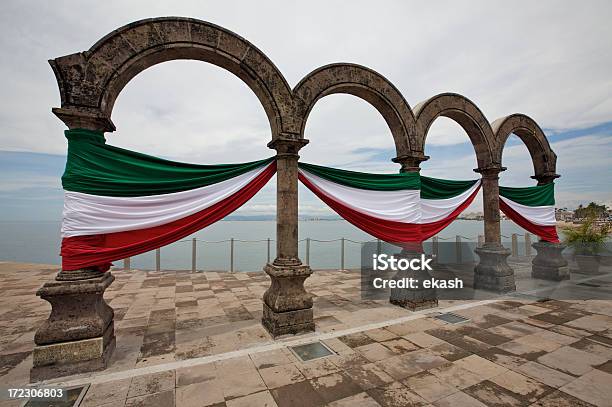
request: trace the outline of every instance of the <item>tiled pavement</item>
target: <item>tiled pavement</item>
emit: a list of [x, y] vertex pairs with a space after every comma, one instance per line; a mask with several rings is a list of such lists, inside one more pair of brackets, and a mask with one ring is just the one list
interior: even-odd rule
[[[262, 273], [120, 272], [105, 296], [116, 312], [117, 347], [110, 368], [95, 377], [82, 405], [87, 406], [372, 406], [571, 406], [612, 406], [612, 301], [547, 301], [543, 302], [506, 300], [468, 308], [455, 312], [471, 319], [468, 323], [449, 325], [426, 315], [410, 321], [323, 340], [336, 354], [309, 362], [301, 362], [286, 348], [263, 352], [255, 351], [240, 357], [181, 367], [181, 362], [240, 349], [249, 349], [272, 342], [258, 321], [261, 316], [261, 295], [268, 285], [268, 278]], [[35, 265], [0, 264], [0, 385], [23, 385], [28, 382], [33, 335], [39, 323], [46, 318], [50, 307], [32, 294], [56, 270]], [[332, 332], [406, 316], [412, 313], [379, 301], [361, 301], [357, 287], [359, 275], [351, 272], [318, 271], [308, 280], [307, 289], [315, 294], [315, 315], [318, 332]], [[168, 369], [107, 381], [104, 375], [154, 366], [160, 367], [169, 362], [176, 362]], [[1, 405], [21, 405], [16, 400]]]

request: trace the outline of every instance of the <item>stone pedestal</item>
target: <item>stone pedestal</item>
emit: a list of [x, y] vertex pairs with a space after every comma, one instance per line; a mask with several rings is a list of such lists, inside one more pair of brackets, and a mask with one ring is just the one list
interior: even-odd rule
[[115, 279], [109, 271], [104, 273], [94, 270], [80, 270], [71, 272], [59, 272], [54, 281], [44, 284], [36, 294], [51, 304], [52, 308], [50, 316], [37, 331], [34, 339], [36, 346], [33, 352], [34, 365], [31, 371], [31, 380], [36, 381], [105, 368], [115, 346], [114, 326], [113, 321], [114, 311], [105, 301], [103, 295], [106, 289]]
[[313, 303], [312, 296], [304, 288], [304, 282], [312, 273], [311, 267], [300, 264], [279, 264], [275, 263], [265, 265], [264, 270], [271, 278], [271, 284], [264, 296], [262, 324], [273, 337], [289, 334], [298, 334], [315, 330], [312, 307]]
[[554, 243], [542, 241], [532, 243], [532, 247], [537, 250], [537, 254], [532, 262], [532, 272], [531, 274], [533, 278], [557, 281], [565, 280], [570, 278], [568, 263], [562, 255], [562, 252], [566, 246], [560, 243]]
[[507, 257], [511, 254], [510, 250], [505, 248], [500, 244], [486, 244], [482, 247], [476, 248], [475, 252], [479, 257], [479, 264], [475, 267], [474, 284], [474, 289], [481, 289], [501, 293], [511, 292], [516, 290], [514, 275], [512, 268], [507, 263]]
[[[389, 303], [414, 311], [437, 307], [438, 305], [437, 293], [435, 288], [392, 288], [390, 291], [390, 296]], [[411, 277], [420, 281], [421, 282], [432, 277], [427, 271], [410, 271], [398, 271], [393, 280], [397, 280]]]
[[[438, 302], [437, 293], [435, 288], [426, 288], [421, 287], [417, 288], [391, 288], [389, 302], [392, 304], [414, 311], [438, 307]], [[426, 270], [420, 270], [416, 271], [410, 270], [398, 270], [393, 279], [397, 281], [406, 278], [412, 278], [421, 282], [429, 279], [433, 276]], [[422, 250], [403, 250], [398, 257], [409, 259], [421, 256]]]

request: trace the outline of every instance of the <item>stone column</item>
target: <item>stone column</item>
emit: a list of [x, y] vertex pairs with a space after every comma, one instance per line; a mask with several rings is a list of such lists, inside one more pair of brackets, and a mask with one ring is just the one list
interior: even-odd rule
[[531, 178], [537, 180], [537, 185], [540, 186], [548, 184], [554, 182], [555, 179], [560, 178], [560, 175], [553, 172], [546, 172], [544, 173], [535, 175], [530, 177]]
[[[105, 302], [103, 295], [106, 289], [115, 279], [109, 271], [103, 271], [97, 267], [71, 271], [61, 270], [54, 279], [46, 283], [37, 291], [36, 295], [49, 302], [52, 308], [49, 318], [45, 321], [35, 334], [33, 356], [33, 367], [31, 371], [31, 380], [36, 381], [105, 368], [115, 346], [114, 326], [113, 322], [114, 314], [113, 309]], [[79, 128], [99, 129], [100, 119], [76, 114], [70, 115], [62, 108], [62, 119], [70, 128], [81, 127]]]
[[532, 244], [532, 247], [536, 249], [537, 253], [532, 262], [532, 278], [557, 281], [569, 279], [570, 275], [567, 260], [561, 255], [566, 246], [560, 243], [553, 243], [540, 240], [540, 241]]
[[392, 161], [401, 165], [400, 172], [420, 172], [420, 163], [428, 160], [430, 157], [425, 155], [421, 153], [414, 153], [410, 154], [402, 155], [392, 159]]
[[[417, 288], [391, 288], [389, 302], [392, 304], [414, 311], [438, 307], [438, 298], [436, 288], [424, 288], [420, 286]], [[420, 282], [431, 279], [432, 276], [428, 270], [398, 270], [392, 279], [398, 281], [407, 278], [413, 278]], [[416, 258], [420, 258], [424, 251], [421, 243], [416, 242], [412, 244], [406, 244], [400, 253], [399, 257], [410, 260]]]
[[479, 258], [479, 264], [475, 267], [474, 284], [474, 289], [481, 289], [503, 293], [517, 290], [516, 289], [513, 269], [507, 263], [507, 258], [510, 254], [510, 250], [502, 246], [501, 241], [499, 204], [499, 173], [506, 168], [499, 166], [492, 166], [473, 170], [482, 176], [484, 223], [485, 241], [482, 247], [474, 249]]
[[[564, 280], [570, 278], [568, 264], [567, 260], [563, 257], [562, 252], [566, 246], [560, 243], [553, 243], [540, 240], [531, 245], [537, 250], [537, 254], [532, 261], [532, 278], [558, 281]], [[547, 172], [530, 177], [537, 180], [539, 186], [548, 184], [554, 182], [555, 179], [561, 176], [553, 172]]]
[[[390, 303], [413, 311], [438, 307], [437, 293], [435, 288], [417, 288], [413, 289], [409, 288], [395, 288], [390, 290]], [[420, 163], [430, 158], [422, 154], [416, 154], [400, 156], [392, 160], [402, 165], [400, 172], [420, 172]], [[409, 259], [420, 257], [423, 252], [422, 242], [405, 245], [400, 254], [401, 257]], [[403, 271], [399, 270], [394, 277], [394, 280], [398, 280], [411, 277], [416, 279], [422, 281], [431, 277], [428, 271], [424, 270], [420, 271]]]
[[298, 152], [308, 141], [293, 135], [282, 135], [267, 145], [277, 151], [277, 256], [273, 263], [267, 263], [263, 270], [271, 277], [271, 284], [264, 296], [262, 324], [270, 333], [274, 337], [287, 334], [296, 334], [315, 330], [312, 307], [313, 303], [312, 296], [304, 288], [304, 281], [313, 273], [308, 265], [303, 265], [298, 256]]

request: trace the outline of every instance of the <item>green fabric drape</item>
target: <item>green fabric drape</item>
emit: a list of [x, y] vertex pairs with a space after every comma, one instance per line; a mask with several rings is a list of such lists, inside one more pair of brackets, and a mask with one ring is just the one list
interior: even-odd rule
[[227, 180], [274, 161], [274, 157], [263, 160], [237, 164], [201, 165], [171, 161], [108, 145], [102, 132], [80, 129], [66, 130], [65, 135], [68, 140], [68, 157], [62, 180], [62, 184], [65, 190], [96, 195], [123, 197], [157, 195], [183, 191], [210, 185]]
[[554, 190], [554, 182], [540, 186], [520, 187], [506, 187], [500, 186], [499, 191], [500, 195], [517, 203], [527, 206], [535, 207], [536, 206], [551, 206], [555, 205]]
[[446, 199], [454, 197], [464, 192], [473, 186], [478, 180], [470, 180], [466, 181], [458, 180], [450, 180], [434, 178], [423, 176], [421, 176], [421, 189], [420, 196], [424, 199]]
[[[167, 160], [113, 146], [107, 144], [103, 133], [84, 129], [65, 130], [65, 135], [68, 140], [68, 158], [62, 180], [64, 190], [106, 196], [122, 196], [126, 197], [164, 194], [188, 190], [214, 184], [234, 177], [274, 161], [274, 157], [263, 160], [237, 164], [203, 165], [184, 163]], [[299, 167], [315, 175], [330, 181], [354, 188], [381, 191], [410, 190], [421, 190], [421, 197], [425, 199], [442, 199], [454, 197], [470, 188], [477, 180], [463, 181], [446, 180], [422, 176], [418, 173], [375, 174], [344, 170], [305, 163], [298, 163]], [[506, 188], [511, 191], [517, 188]]]
[[416, 190], [420, 189], [419, 173], [376, 174], [357, 172], [304, 163], [299, 162], [297, 166], [315, 175], [327, 180], [350, 187], [368, 190], [389, 191], [408, 189]]
[[390, 174], [376, 174], [351, 171], [321, 166], [299, 162], [299, 167], [315, 175], [327, 180], [351, 187], [368, 190], [388, 191], [410, 189], [421, 189], [420, 196], [424, 199], [442, 199], [451, 198], [464, 192], [475, 184], [477, 180], [460, 181], [440, 179], [422, 176], [415, 172]]

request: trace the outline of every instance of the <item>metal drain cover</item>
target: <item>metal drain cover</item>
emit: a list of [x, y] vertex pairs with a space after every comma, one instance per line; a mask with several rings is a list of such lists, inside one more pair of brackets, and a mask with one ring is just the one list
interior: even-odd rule
[[89, 387], [89, 384], [86, 385], [63, 388], [64, 396], [60, 399], [29, 399], [22, 407], [77, 407], [79, 406]]
[[435, 318], [451, 324], [456, 324], [466, 322], [470, 320], [470, 319], [461, 316], [456, 314], [450, 313], [444, 313], [439, 315], [435, 316]]
[[297, 356], [303, 361], [307, 361], [328, 356], [335, 354], [328, 348], [320, 342], [315, 342], [307, 344], [294, 346], [289, 347], [293, 353]]

